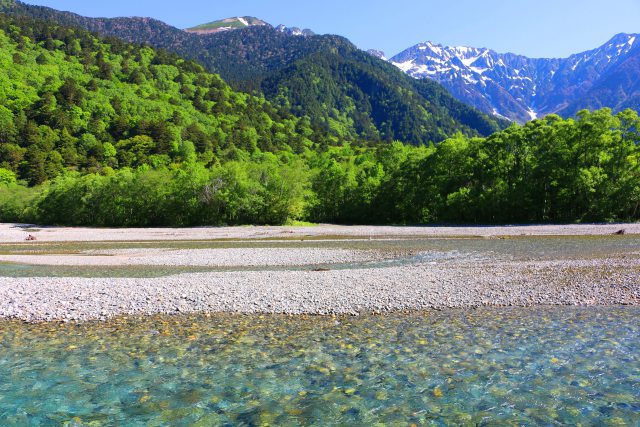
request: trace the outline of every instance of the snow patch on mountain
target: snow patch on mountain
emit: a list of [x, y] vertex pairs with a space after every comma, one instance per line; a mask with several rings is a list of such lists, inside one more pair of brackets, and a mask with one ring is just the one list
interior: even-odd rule
[[388, 61], [388, 59], [383, 51], [378, 50], [374, 49], [370, 49], [366, 51], [371, 55], [376, 57], [385, 61]]
[[491, 114], [503, 116], [515, 121], [524, 122], [561, 110], [590, 88], [595, 80], [629, 55], [637, 44], [637, 34], [619, 34], [600, 48], [570, 56], [564, 59], [534, 59], [510, 53], [501, 54], [489, 49], [463, 46], [444, 46], [427, 41], [414, 46], [392, 57], [389, 61], [406, 73], [415, 78], [429, 78], [438, 81], [450, 90], [457, 98]]
[[315, 34], [312, 30], [308, 29], [301, 29], [297, 27], [285, 27], [287, 26], [281, 24], [276, 27], [276, 30], [282, 33], [287, 34], [293, 36], [297, 36], [306, 37], [315, 35]]

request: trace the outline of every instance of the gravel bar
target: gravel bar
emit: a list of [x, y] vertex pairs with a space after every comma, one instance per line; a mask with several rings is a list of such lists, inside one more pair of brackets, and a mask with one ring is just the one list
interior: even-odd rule
[[322, 271], [259, 271], [212, 273], [192, 273], [153, 279], [110, 278], [106, 279], [66, 278], [0, 278], [0, 317], [19, 319], [29, 322], [106, 320], [121, 315], [150, 315], [164, 313], [227, 312], [248, 313], [313, 314], [319, 315], [373, 313], [453, 308], [473, 308], [483, 306], [591, 305], [640, 305], [640, 260], [597, 259], [550, 262], [490, 262], [425, 264], [400, 267]]
[[[247, 227], [180, 229], [129, 229], [45, 228], [13, 224], [0, 224], [0, 244], [36, 244], [40, 253], [4, 254], [0, 260], [25, 265], [100, 267], [105, 266], [184, 266], [188, 267], [229, 266], [249, 267], [244, 271], [189, 272], [154, 278], [0, 277], [0, 318], [18, 319], [29, 322], [106, 320], [120, 315], [138, 315], [233, 312], [237, 313], [314, 314], [318, 315], [376, 313], [490, 306], [603, 305], [640, 305], [640, 237], [640, 224], [574, 225], [493, 227], [349, 227], [326, 225], [315, 227]], [[255, 242], [265, 239], [348, 239], [352, 238], [409, 239], [436, 237], [564, 236], [610, 235], [627, 234], [624, 251], [574, 259], [518, 259], [485, 252], [482, 257], [465, 254], [402, 265], [388, 264], [381, 266], [376, 262], [399, 255], [375, 250], [359, 250], [332, 248], [203, 248], [195, 249], [145, 248], [110, 248], [86, 250], [79, 253], [46, 254], [47, 245], [56, 242], [121, 242], [244, 239]], [[357, 263], [352, 268], [339, 268], [334, 264]], [[293, 266], [311, 266], [305, 270]], [[264, 267], [279, 266], [276, 270]]]
[[622, 230], [627, 234], [640, 234], [640, 224], [606, 224], [552, 225], [469, 227], [403, 227], [381, 226], [350, 226], [322, 225], [311, 227], [211, 227], [178, 229], [172, 228], [150, 229], [106, 229], [88, 228], [46, 227], [18, 224], [0, 224], [0, 243], [13, 243], [24, 242], [29, 235], [43, 242], [88, 242], [111, 241], [159, 241], [238, 239], [291, 239], [333, 237], [337, 236], [375, 238], [406, 237], [412, 238], [427, 237], [456, 237], [529, 236], [610, 235]]
[[0, 255], [0, 262], [7, 262], [32, 265], [60, 266], [172, 266], [215, 267], [299, 266], [321, 264], [333, 264], [355, 262], [373, 261], [381, 258], [377, 252], [364, 250], [360, 251], [340, 249], [300, 248], [293, 249], [271, 248], [259, 248], [243, 249], [237, 248], [215, 249], [168, 249], [147, 248], [139, 249], [97, 250], [84, 251], [80, 254], [72, 255], [63, 254], [23, 255]]

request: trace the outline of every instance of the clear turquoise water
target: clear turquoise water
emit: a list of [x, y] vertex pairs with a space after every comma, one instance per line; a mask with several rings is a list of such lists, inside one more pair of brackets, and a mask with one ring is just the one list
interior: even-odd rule
[[106, 324], [62, 325], [27, 325], [16, 322], [0, 322], [0, 426], [55, 425], [189, 426], [194, 425], [387, 425], [640, 425], [640, 308], [562, 308], [532, 309], [484, 309], [375, 317], [339, 318], [222, 315], [125, 319]]

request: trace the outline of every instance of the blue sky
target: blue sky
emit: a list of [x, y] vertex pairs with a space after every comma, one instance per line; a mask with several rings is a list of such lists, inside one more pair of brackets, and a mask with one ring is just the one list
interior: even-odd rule
[[446, 45], [461, 45], [492, 48], [500, 52], [512, 52], [534, 57], [562, 57], [599, 46], [616, 34], [622, 32], [640, 32], [640, 0], [394, 0], [390, 1], [376, 0], [234, 0], [230, 1], [194, 0], [167, 1], [159, 0], [118, 0], [98, 1], [76, 0], [27, 0], [28, 3], [48, 6], [89, 16], [152, 16], [177, 27], [183, 28], [226, 17], [247, 15], [256, 16], [274, 25], [281, 24], [309, 28], [318, 33], [330, 33], [344, 35], [361, 48], [378, 48], [391, 55], [413, 45], [427, 40]]

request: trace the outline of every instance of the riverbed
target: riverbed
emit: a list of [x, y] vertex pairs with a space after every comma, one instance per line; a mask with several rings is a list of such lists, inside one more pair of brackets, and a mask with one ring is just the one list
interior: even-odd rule
[[[108, 320], [122, 315], [141, 315], [200, 313], [311, 314], [320, 315], [343, 314], [357, 315], [459, 308], [568, 305], [573, 306], [615, 306], [640, 304], [640, 235], [625, 231], [624, 235], [608, 233], [619, 226], [591, 226], [584, 229], [585, 235], [549, 235], [550, 227], [519, 227], [491, 228], [499, 234], [482, 235], [487, 228], [473, 228], [462, 234], [424, 235], [424, 228], [416, 228], [413, 235], [407, 234], [411, 228], [355, 228], [361, 232], [368, 229], [369, 235], [333, 235], [337, 228], [320, 226], [311, 234], [291, 236], [301, 230], [250, 227], [235, 230], [211, 229], [215, 233], [244, 232], [243, 236], [203, 240], [112, 240], [105, 230], [87, 230], [96, 240], [69, 241], [60, 237], [66, 229], [42, 229], [14, 227], [36, 239], [0, 242], [0, 317], [23, 320], [28, 322]], [[183, 238], [194, 230], [164, 230]], [[138, 238], [150, 230], [142, 230], [128, 236]]]
[[640, 421], [640, 309], [636, 307], [541, 307], [535, 308], [487, 308], [404, 314], [321, 317], [235, 314], [137, 317], [80, 324], [0, 322], [0, 424], [7, 426], [46, 425], [210, 426], [215, 425], [573, 425], [638, 425]]
[[0, 224], [0, 425], [146, 426], [275, 425], [640, 425], [640, 229], [637, 225], [601, 225], [509, 227], [258, 227], [134, 230], [77, 229]]

